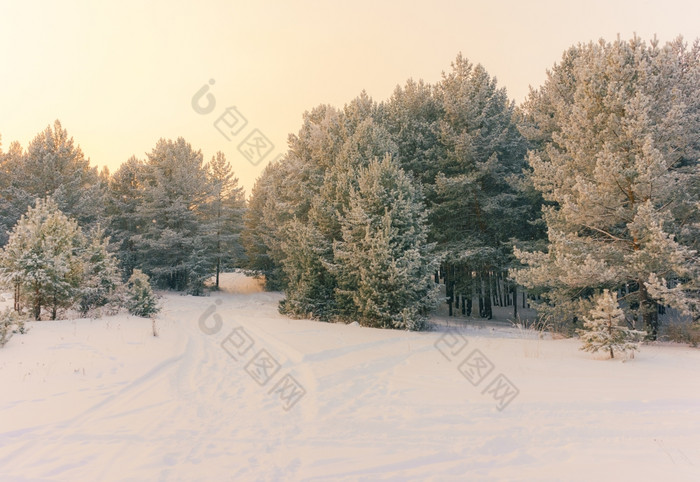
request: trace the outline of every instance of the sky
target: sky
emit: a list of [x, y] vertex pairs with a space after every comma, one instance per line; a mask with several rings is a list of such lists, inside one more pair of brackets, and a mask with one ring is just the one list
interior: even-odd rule
[[309, 1], [177, 1], [65, 1], [0, 0], [0, 134], [4, 151], [16, 140], [25, 147], [35, 136], [58, 118], [95, 167], [107, 166], [112, 172], [133, 155], [144, 160], [160, 138], [184, 138], [208, 160], [219, 150], [225, 154], [248, 193], [267, 163], [285, 152], [288, 134], [299, 131], [303, 113], [322, 103], [341, 107], [364, 90], [377, 101], [388, 100], [396, 86], [411, 78], [435, 83], [460, 52], [472, 62], [482, 64], [517, 103], [524, 101], [531, 87], [539, 87], [567, 47], [592, 40], [639, 37], [665, 42], [682, 35], [689, 43], [700, 37], [700, 1], [651, 1], [637, 0], [401, 1], [359, 0], [351, 2]]

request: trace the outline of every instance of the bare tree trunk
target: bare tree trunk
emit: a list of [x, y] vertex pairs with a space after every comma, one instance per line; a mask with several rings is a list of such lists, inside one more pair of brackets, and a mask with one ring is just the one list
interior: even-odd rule
[[466, 306], [465, 308], [467, 286], [466, 277], [466, 270], [464, 265], [460, 265], [459, 271], [460, 275], [460, 288], [459, 286], [461, 297], [461, 308], [460, 306], [462, 316], [464, 316], [466, 312]]
[[499, 306], [498, 283], [498, 277], [497, 273], [491, 273], [489, 278], [490, 280], [490, 290], [492, 294], [492, 306]]
[[478, 279], [478, 303], [479, 317], [484, 319], [485, 315], [484, 298], [483, 275], [482, 272], [479, 272]]
[[216, 289], [219, 289], [219, 277], [221, 265], [221, 242], [220, 238], [221, 234], [221, 209], [222, 203], [221, 199], [219, 199], [217, 215], [217, 253], [216, 276]]
[[467, 273], [467, 278], [468, 282], [467, 289], [467, 300], [466, 315], [470, 317], [472, 313], [473, 301], [474, 292], [473, 285], [473, 278], [471, 268], [468, 268]]
[[485, 297], [486, 301], [487, 301], [486, 306], [486, 318], [490, 320], [493, 316], [492, 307], [492, 298], [493, 294], [492, 291], [491, 274], [489, 271], [487, 274], [487, 280], [488, 292]]
[[55, 291], [54, 291], [53, 295], [51, 316], [51, 320], [56, 320], [57, 316], [58, 303]]
[[219, 288], [220, 270], [221, 263], [221, 259], [220, 254], [217, 258], [216, 271], [216, 281], [215, 285], [217, 289]]
[[452, 289], [453, 293], [453, 297], [455, 305], [455, 310], [458, 311], [459, 309], [460, 298], [459, 285], [459, 280], [460, 282], [459, 276], [460, 272], [456, 265], [452, 265], [452, 283], [453, 287]]
[[505, 306], [504, 295], [503, 296], [504, 289], [502, 272], [499, 271], [496, 277], [497, 298], [499, 302], [499, 306], [503, 307]]
[[507, 280], [507, 272], [502, 272], [502, 293], [503, 305], [501, 305], [505, 307], [510, 306], [510, 302], [512, 289], [511, 289]]
[[648, 333], [647, 337], [651, 340], [656, 340], [657, 338], [659, 325], [658, 318], [658, 312], [655, 308], [654, 303], [650, 302], [648, 292], [643, 281], [640, 280], [639, 284], [639, 308], [642, 313], [643, 324]]
[[21, 285], [20, 281], [15, 283], [14, 298], [14, 310], [18, 312], [20, 311], [20, 293]]
[[450, 274], [450, 268], [449, 266], [444, 269], [444, 275], [446, 294], [447, 301], [448, 307], [448, 316], [453, 316], [453, 305], [452, 307], [453, 299], [452, 280]]
[[35, 296], [33, 309], [33, 313], [36, 321], [40, 320], [41, 311], [41, 307], [42, 301], [40, 295], [40, 287], [36, 284], [34, 288], [35, 294]]
[[507, 272], [500, 272], [501, 286], [501, 306], [505, 307], [509, 305], [509, 293], [507, 282]]
[[504, 306], [503, 302], [501, 284], [500, 280], [501, 276], [500, 277], [500, 272], [496, 272], [493, 277], [494, 292], [495, 306]]

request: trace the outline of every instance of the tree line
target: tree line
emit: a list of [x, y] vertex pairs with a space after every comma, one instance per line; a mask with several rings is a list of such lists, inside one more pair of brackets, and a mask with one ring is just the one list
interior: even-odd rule
[[[202, 154], [181, 138], [174, 141], [161, 139], [143, 161], [133, 156], [113, 174], [93, 168], [60, 122], [56, 121], [33, 139], [26, 149], [14, 141], [6, 152], [0, 151], [0, 243], [4, 247], [0, 259], [3, 280], [16, 291], [16, 309], [20, 300], [31, 307], [32, 315], [38, 319], [44, 306], [51, 318], [56, 318], [58, 310], [73, 306], [83, 313], [92, 305], [82, 293], [83, 269], [90, 266], [100, 273], [102, 285], [109, 286], [128, 280], [136, 270], [143, 271], [158, 288], [180, 290], [199, 295], [204, 292], [204, 280], [213, 275], [218, 287], [218, 273], [240, 263], [242, 252], [239, 241], [245, 202], [243, 190], [224, 155], [219, 152], [206, 164]], [[107, 260], [107, 267], [102, 272], [96, 267], [103, 260]]]
[[86, 230], [103, 229], [125, 276], [142, 268], [158, 287], [202, 294], [206, 278], [237, 266], [264, 275], [267, 288], [285, 291], [282, 313], [321, 319], [356, 319], [369, 326], [422, 329], [439, 299], [437, 285], [442, 282], [449, 310], [491, 318], [493, 302], [517, 306], [518, 285], [537, 295], [539, 314], [578, 329], [593, 309], [608, 304], [613, 292], [630, 328], [644, 328], [651, 338], [658, 334], [658, 306], [671, 306], [697, 317], [698, 277], [700, 110], [700, 47], [678, 40], [662, 45], [636, 38], [572, 46], [521, 106], [517, 106], [484, 68], [459, 55], [437, 83], [409, 80], [386, 101], [376, 102], [364, 92], [341, 108], [323, 104], [304, 113], [300, 130], [290, 137], [287, 155], [266, 167], [247, 200], [222, 152], [207, 161], [183, 139], [159, 141], [145, 159], [131, 158], [112, 174], [92, 168], [58, 121], [35, 138], [25, 150], [15, 142], [0, 157], [0, 244], [5, 244], [17, 220], [36, 200], [50, 196], [60, 209]]
[[[251, 266], [265, 273], [269, 287], [285, 289], [286, 298], [280, 310], [291, 315], [324, 318], [355, 318], [375, 326], [421, 327], [435, 297], [429, 294], [429, 276], [443, 283], [450, 316], [460, 301], [462, 313], [491, 318], [493, 301], [516, 304], [518, 285], [537, 295], [538, 314], [573, 332], [614, 297], [630, 330], [643, 329], [652, 340], [658, 335], [658, 311], [668, 306], [697, 319], [699, 266], [697, 254], [699, 226], [700, 48], [697, 42], [689, 48], [681, 38], [664, 45], [635, 39], [581, 44], [566, 51], [541, 88], [532, 90], [525, 104], [517, 107], [481, 65], [474, 65], [460, 55], [436, 85], [409, 80], [386, 101], [376, 102], [363, 93], [340, 109], [323, 104], [305, 113], [301, 130], [290, 138], [287, 157], [267, 167], [252, 191], [243, 238]], [[406, 190], [405, 181], [420, 193], [410, 209], [403, 210]], [[384, 179], [380, 193], [367, 185], [366, 172]], [[411, 246], [394, 251], [378, 249], [385, 237], [390, 246]], [[413, 264], [413, 276], [402, 277], [408, 256]], [[391, 302], [408, 309], [408, 323]], [[402, 219], [400, 212], [411, 212], [412, 224]]]
[[[410, 80], [397, 88], [389, 101], [377, 103], [364, 92], [341, 110], [325, 104], [305, 113], [301, 131], [290, 138], [287, 156], [266, 168], [253, 190], [246, 219], [245, 242], [251, 267], [264, 271], [270, 287], [283, 288], [287, 296], [282, 311], [298, 316], [356, 318], [378, 326], [421, 326], [437, 298], [434, 291], [436, 272], [442, 273], [450, 306], [461, 292], [470, 301], [476, 292], [483, 303], [479, 312], [488, 317], [491, 281], [509, 269], [512, 262], [511, 240], [517, 239], [529, 247], [544, 235], [538, 222], [539, 199], [522, 181], [527, 141], [518, 130], [516, 106], [483, 68], [460, 56], [436, 86]], [[397, 250], [390, 254], [377, 252], [378, 232]], [[390, 320], [400, 315], [394, 303], [408, 309], [410, 321]], [[371, 183], [365, 178], [370, 173], [383, 181]], [[366, 313], [369, 305], [374, 311], [370, 318]]]

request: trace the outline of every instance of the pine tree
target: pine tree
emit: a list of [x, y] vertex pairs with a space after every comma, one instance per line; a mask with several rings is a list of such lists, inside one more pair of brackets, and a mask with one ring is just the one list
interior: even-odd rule
[[577, 330], [583, 344], [581, 351], [596, 352], [600, 350], [608, 350], [612, 359], [615, 352], [625, 352], [637, 350], [637, 344], [633, 341], [634, 335], [625, 325], [625, 313], [619, 306], [616, 292], [611, 293], [608, 289], [596, 298], [594, 308], [590, 310], [589, 317], [584, 316], [584, 330]]
[[21, 188], [21, 180], [26, 175], [24, 171], [25, 153], [19, 142], [13, 142], [7, 152], [0, 154], [0, 246], [4, 246], [8, 239], [10, 231], [19, 219], [34, 202], [34, 195]]
[[207, 176], [210, 190], [209, 197], [206, 207], [206, 224], [205, 228], [207, 240], [212, 253], [215, 265], [215, 286], [219, 288], [219, 275], [222, 270], [243, 264], [243, 251], [240, 241], [240, 235], [243, 228], [243, 218], [245, 210], [245, 197], [243, 188], [238, 186], [238, 180], [234, 175], [232, 168], [222, 152], [218, 152], [207, 166]]
[[74, 295], [79, 288], [83, 272], [83, 261], [79, 254], [84, 242], [84, 238], [76, 222], [65, 216], [51, 198], [37, 201], [35, 207], [29, 209], [12, 230], [9, 240], [0, 255], [0, 262], [2, 278], [15, 287], [16, 298], [16, 307], [20, 298], [25, 299], [32, 309], [32, 314], [36, 320], [40, 319], [43, 308], [50, 308], [51, 319], [56, 319], [59, 309], [68, 307], [72, 304]]
[[32, 140], [25, 151], [19, 143], [13, 142], [8, 152], [0, 156], [0, 171], [4, 177], [0, 182], [0, 247], [8, 240], [1, 228], [3, 224], [7, 231], [18, 221], [20, 217], [36, 200], [51, 196], [62, 212], [75, 219], [84, 227], [93, 226], [103, 215], [104, 198], [108, 177], [107, 170], [100, 174], [96, 168], [90, 166], [80, 148], [57, 120]]
[[279, 261], [280, 257], [274, 251], [279, 244], [276, 240], [277, 236], [277, 227], [271, 219], [266, 216], [269, 206], [277, 205], [274, 200], [276, 192], [275, 187], [277, 177], [281, 170], [280, 161], [268, 164], [261, 175], [256, 181], [251, 193], [244, 216], [244, 227], [241, 237], [241, 242], [245, 252], [245, 266], [253, 275], [264, 277], [265, 289], [270, 290], [279, 290], [283, 288], [283, 275]]
[[363, 324], [380, 327], [419, 330], [424, 328], [428, 314], [436, 302], [436, 287], [431, 277], [438, 264], [431, 252], [432, 246], [427, 241], [426, 215], [421, 192], [388, 153], [382, 160], [376, 160], [358, 172], [358, 188], [351, 190], [349, 210], [342, 220], [342, 238], [334, 244], [334, 263], [332, 268], [337, 280], [336, 296], [345, 316], [357, 316]]
[[440, 160], [445, 155], [444, 146], [440, 141], [440, 122], [445, 114], [441, 100], [436, 94], [437, 88], [420, 80], [416, 81], [409, 79], [403, 87], [397, 86], [391, 98], [379, 107], [382, 113], [380, 123], [390, 134], [397, 147], [397, 156], [403, 169], [410, 174], [424, 186], [432, 185], [440, 169]]
[[[351, 190], [357, 186], [357, 172], [377, 158], [381, 158], [386, 154], [395, 155], [397, 148], [390, 135], [371, 115], [376, 109], [376, 105], [367, 97], [360, 96], [346, 107], [346, 112], [351, 112], [353, 117], [344, 116], [346, 123], [355, 127], [347, 130], [347, 135], [333, 165], [326, 168], [318, 194], [313, 197], [309, 214], [309, 218], [330, 242], [340, 238], [341, 234], [340, 222], [348, 208]], [[354, 117], [365, 112], [368, 117], [362, 119]]]
[[[327, 172], [334, 164], [341, 151], [346, 135], [346, 127], [343, 113], [329, 106], [319, 106], [304, 114], [303, 124], [298, 134], [289, 136], [289, 150], [284, 158], [267, 166], [253, 188], [245, 219], [245, 231], [243, 237], [249, 268], [265, 275], [267, 289], [288, 289], [288, 282], [283, 267], [286, 255], [282, 245], [287, 244], [287, 252], [291, 248], [285, 238], [289, 224], [296, 221], [306, 224], [320, 191], [324, 189]], [[316, 206], [322, 208], [319, 214], [331, 224], [334, 218], [323, 206]], [[315, 222], [316, 229], [321, 228], [322, 222]], [[325, 299], [321, 304], [326, 305]]]
[[333, 317], [336, 313], [333, 295], [335, 281], [326, 264], [332, 257], [332, 248], [330, 242], [311, 224], [304, 224], [296, 219], [286, 224], [281, 249], [285, 256], [281, 262], [286, 282], [285, 293], [285, 299], [280, 304], [280, 312], [291, 316], [315, 318], [326, 321]]
[[[531, 288], [544, 288], [551, 307], [572, 319], [583, 316], [591, 305], [585, 299], [599, 289], [626, 289], [623, 307], [641, 320], [650, 338], [655, 338], [658, 330], [657, 303], [669, 304], [688, 313], [696, 304], [699, 268], [697, 254], [672, 236], [681, 231], [676, 214], [682, 192], [698, 192], [687, 189], [692, 178], [679, 170], [681, 166], [697, 166], [700, 149], [700, 82], [700, 50], [696, 47], [689, 53], [679, 41], [661, 48], [655, 41], [648, 45], [636, 37], [629, 41], [580, 45], [566, 52], [561, 63], [552, 70], [541, 90], [533, 91], [524, 109], [527, 120], [525, 129], [536, 147], [529, 155], [533, 183], [548, 204], [544, 209], [549, 241], [548, 253], [515, 251], [527, 268], [516, 273], [516, 280]], [[683, 206], [692, 211], [695, 200], [684, 199]], [[667, 285], [671, 282], [681, 282], [681, 289], [670, 290]]]
[[297, 136], [290, 136], [290, 150], [284, 160], [271, 171], [266, 181], [270, 183], [265, 192], [267, 199], [261, 207], [257, 185], [250, 203], [252, 212], [262, 208], [262, 221], [255, 220], [256, 225], [264, 224], [266, 229], [259, 231], [273, 263], [281, 268], [282, 280], [287, 298], [281, 308], [284, 312], [296, 315], [309, 315], [326, 319], [338, 313], [332, 293], [336, 281], [328, 268], [333, 262], [332, 243], [341, 238], [341, 221], [349, 205], [349, 193], [356, 185], [357, 171], [376, 157], [397, 150], [388, 132], [375, 121], [379, 113], [377, 104], [364, 92], [340, 111], [326, 106], [321, 106], [304, 115], [304, 125]]
[[189, 269], [195, 238], [201, 235], [208, 187], [205, 168], [201, 151], [196, 151], [181, 137], [175, 141], [160, 139], [148, 157], [140, 182], [141, 201], [138, 205], [135, 212], [137, 234], [130, 237], [137, 260], [135, 264], [146, 272], [151, 274], [156, 285], [181, 291], [188, 288], [191, 274]]
[[86, 227], [95, 223], [102, 213], [104, 187], [96, 168], [90, 166], [81, 149], [68, 134], [57, 119], [52, 126], [49, 126], [29, 143], [22, 163], [18, 170], [15, 185], [34, 198], [52, 197], [62, 212], [78, 221], [81, 225]]
[[156, 296], [153, 292], [149, 281], [149, 277], [139, 269], [135, 269], [129, 279], [126, 285], [126, 296], [125, 302], [128, 312], [134, 316], [145, 317], [151, 317], [157, 314], [160, 310]]
[[212, 252], [212, 248], [204, 240], [201, 236], [195, 236], [192, 240], [190, 253], [184, 264], [185, 269], [188, 274], [188, 283], [187, 292], [192, 295], [197, 296], [203, 296], [205, 293], [205, 283], [212, 273], [212, 268], [215, 263], [216, 257], [216, 253]]
[[139, 206], [144, 205], [144, 187], [146, 166], [144, 162], [132, 156], [110, 177], [105, 212], [107, 219], [108, 233], [117, 250], [116, 255], [126, 277], [130, 276], [133, 270], [140, 265], [141, 260], [136, 246], [135, 237], [147, 230], [139, 213]]
[[283, 248], [288, 224], [296, 219], [306, 223], [311, 203], [321, 181], [317, 173], [317, 169], [293, 154], [289, 153], [286, 157], [278, 162], [269, 165], [255, 184], [244, 219], [245, 231], [243, 236], [248, 268], [265, 276], [266, 289], [285, 289], [287, 282], [283, 268], [285, 253]]
[[111, 304], [117, 304], [117, 296], [118, 290], [121, 285], [121, 275], [116, 257], [108, 249], [108, 241], [105, 237], [103, 230], [98, 226], [86, 239], [86, 244], [81, 253], [84, 270], [83, 276], [79, 286], [77, 306], [80, 313], [84, 316], [91, 310]]
[[436, 126], [440, 145], [438, 161], [433, 168], [435, 174], [426, 191], [430, 208], [431, 240], [437, 243], [438, 252], [442, 255], [447, 298], [452, 314], [452, 303], [460, 292], [471, 300], [474, 293], [478, 296], [480, 317], [492, 318], [491, 300], [495, 297], [491, 288], [510, 266], [512, 239], [531, 240], [541, 235], [532, 223], [539, 214], [531, 199], [524, 195], [517, 182], [525, 165], [526, 141], [517, 129], [515, 106], [508, 98], [506, 90], [497, 86], [496, 79], [491, 77], [481, 65], [474, 65], [460, 54], [435, 89], [435, 95], [442, 109], [442, 114]]

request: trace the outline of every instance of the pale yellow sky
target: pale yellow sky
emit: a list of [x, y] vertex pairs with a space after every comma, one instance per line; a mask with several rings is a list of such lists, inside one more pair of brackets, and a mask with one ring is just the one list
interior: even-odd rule
[[[95, 166], [106, 165], [113, 171], [133, 154], [143, 159], [160, 138], [184, 137], [209, 160], [218, 149], [225, 153], [248, 192], [268, 161], [285, 151], [287, 135], [300, 129], [302, 112], [324, 102], [341, 107], [364, 89], [376, 100], [384, 100], [409, 77], [435, 83], [460, 51], [474, 63], [482, 63], [518, 103], [524, 99], [530, 85], [540, 86], [547, 71], [570, 45], [600, 38], [630, 37], [635, 32], [647, 40], [655, 34], [664, 42], [682, 34], [689, 43], [700, 36], [700, 1], [589, 0], [581, 1], [366, 1], [340, 2], [318, 1], [54, 1], [0, 0], [0, 133], [4, 150], [16, 139], [24, 146], [52, 121], [59, 118]], [[255, 167], [236, 148], [256, 127], [275, 145], [270, 154]], [[214, 126], [215, 120], [232, 105], [249, 121], [229, 142]], [[192, 95], [211, 79], [216, 83], [209, 88], [217, 103], [212, 112], [199, 115], [191, 106]]]

